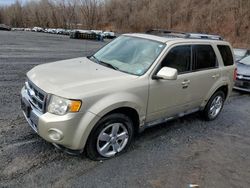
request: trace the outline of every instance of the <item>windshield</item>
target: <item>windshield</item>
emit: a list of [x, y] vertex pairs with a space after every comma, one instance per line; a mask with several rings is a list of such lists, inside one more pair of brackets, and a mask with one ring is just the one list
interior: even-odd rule
[[244, 58], [239, 61], [239, 62], [243, 64], [250, 65], [250, 56], [248, 56]]
[[234, 54], [236, 58], [236, 60], [239, 60], [243, 58], [246, 54], [246, 50], [242, 49], [234, 49]]
[[92, 60], [98, 61], [101, 64], [106, 65], [110, 65], [107, 67], [113, 68], [120, 71], [139, 76], [144, 74], [149, 68], [159, 55], [165, 47], [164, 43], [133, 37], [125, 36], [121, 36], [116, 39], [104, 47], [92, 56]]

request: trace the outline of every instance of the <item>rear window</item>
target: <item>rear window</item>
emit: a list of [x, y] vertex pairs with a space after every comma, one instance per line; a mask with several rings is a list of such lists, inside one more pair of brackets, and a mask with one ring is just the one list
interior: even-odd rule
[[230, 66], [234, 64], [233, 56], [231, 50], [229, 46], [223, 45], [218, 45], [218, 48], [222, 57], [223, 61], [225, 66]]
[[192, 69], [195, 70], [201, 70], [208, 69], [212, 68], [217, 67], [217, 59], [214, 51], [212, 47], [213, 46], [207, 45], [194, 45], [193, 48], [193, 65]]

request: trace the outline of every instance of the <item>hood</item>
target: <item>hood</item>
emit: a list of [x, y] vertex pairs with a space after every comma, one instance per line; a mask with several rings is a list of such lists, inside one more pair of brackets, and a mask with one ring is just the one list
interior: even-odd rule
[[237, 65], [237, 73], [241, 75], [246, 75], [250, 76], [250, 65], [248, 65], [240, 63], [235, 64]]
[[97, 92], [103, 89], [108, 89], [108, 88], [117, 84], [121, 84], [137, 78], [137, 76], [127, 74], [98, 64], [93, 62], [85, 57], [83, 58], [79, 58], [67, 60], [60, 61], [52, 63], [45, 64], [39, 65], [35, 67], [27, 73], [28, 79], [32, 81], [38, 87], [48, 93], [54, 94], [60, 96], [68, 98], [75, 98], [81, 96], [81, 94], [95, 91]]

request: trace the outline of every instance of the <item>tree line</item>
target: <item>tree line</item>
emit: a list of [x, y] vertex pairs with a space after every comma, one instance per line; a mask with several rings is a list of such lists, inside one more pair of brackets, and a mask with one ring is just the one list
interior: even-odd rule
[[41, 0], [39, 1], [30, 1], [26, 4], [22, 4], [18, 1], [14, 4], [10, 6], [0, 8], [0, 23], [4, 23], [14, 27], [31, 27], [38, 26], [46, 28], [74, 28], [111, 30], [119, 32], [142, 32], [154, 28], [195, 32], [215, 33], [224, 36], [233, 43], [250, 46], [250, 0]]

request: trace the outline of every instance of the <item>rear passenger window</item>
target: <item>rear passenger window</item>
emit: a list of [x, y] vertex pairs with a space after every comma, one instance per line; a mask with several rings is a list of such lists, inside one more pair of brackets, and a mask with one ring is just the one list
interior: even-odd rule
[[218, 48], [222, 57], [223, 61], [225, 66], [230, 66], [234, 64], [233, 56], [231, 50], [229, 46], [223, 45], [218, 45]]
[[169, 51], [167, 55], [164, 59], [161, 65], [163, 67], [169, 67], [174, 68], [178, 70], [178, 73], [184, 73], [190, 71], [191, 65], [191, 47], [190, 45], [186, 45], [184, 46], [178, 46], [173, 48]]
[[192, 49], [193, 49], [193, 64], [192, 69], [195, 70], [200, 70], [213, 68], [217, 66], [217, 59], [214, 51], [212, 47], [213, 46], [207, 45], [194, 45]]

